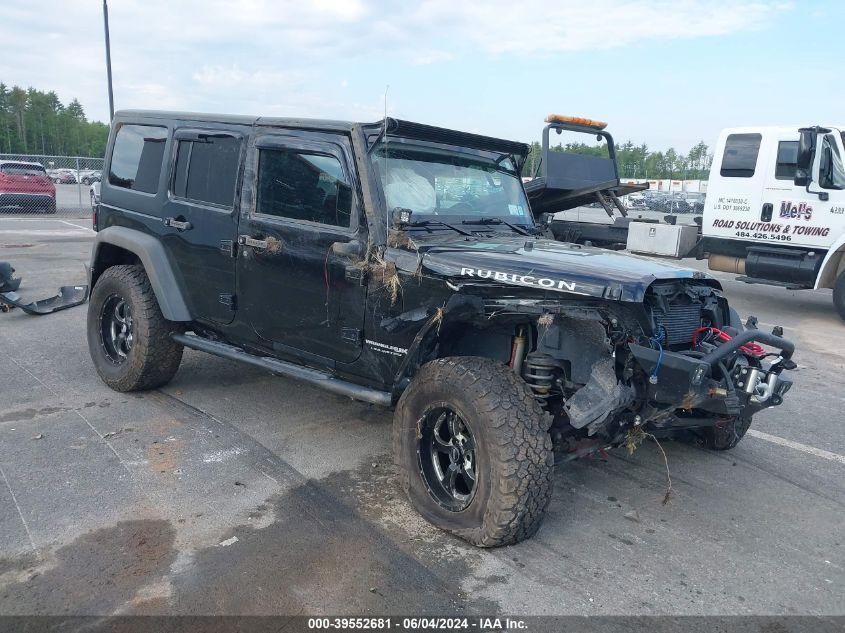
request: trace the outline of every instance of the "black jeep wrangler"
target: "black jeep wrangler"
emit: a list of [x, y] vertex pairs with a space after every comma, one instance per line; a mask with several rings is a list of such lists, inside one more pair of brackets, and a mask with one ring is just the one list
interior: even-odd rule
[[107, 151], [90, 273], [92, 290], [87, 329], [90, 352], [99, 375], [113, 390], [130, 391], [161, 387], [177, 373], [184, 346], [243, 362], [360, 400], [394, 408], [394, 452], [402, 484], [418, 511], [431, 522], [479, 546], [500, 546], [530, 537], [538, 528], [551, 495], [554, 454], [564, 459], [633, 442], [644, 436], [694, 435], [714, 449], [730, 449], [742, 438], [755, 412], [779, 404], [791, 383], [779, 376], [792, 365], [793, 345], [775, 334], [744, 328], [715, 281], [703, 274], [624, 254], [554, 241], [534, 219], [519, 175], [529, 148], [524, 144], [391, 119], [372, 124], [137, 111], [123, 111], [115, 117]]

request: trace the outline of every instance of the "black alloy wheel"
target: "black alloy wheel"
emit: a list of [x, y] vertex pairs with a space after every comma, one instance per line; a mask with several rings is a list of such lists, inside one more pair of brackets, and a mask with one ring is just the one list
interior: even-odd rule
[[123, 363], [130, 354], [134, 341], [134, 328], [131, 308], [124, 298], [118, 295], [112, 295], [104, 302], [101, 314], [101, 341], [105, 354], [110, 361], [115, 364]]
[[477, 487], [477, 478], [476, 443], [470, 428], [457, 412], [445, 403], [439, 403], [428, 410], [420, 421], [419, 427], [421, 436], [418, 446], [418, 459], [421, 475], [431, 495], [443, 508], [453, 512], [459, 512], [467, 508], [472, 501]]

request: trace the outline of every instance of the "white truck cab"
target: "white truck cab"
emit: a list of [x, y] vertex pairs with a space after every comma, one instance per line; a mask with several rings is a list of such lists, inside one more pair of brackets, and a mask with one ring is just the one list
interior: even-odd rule
[[841, 317], [845, 319], [845, 150], [845, 127], [743, 127], [723, 130], [716, 146], [703, 215], [699, 256], [708, 258], [710, 269], [738, 274], [740, 280], [799, 289], [833, 288], [834, 303]]

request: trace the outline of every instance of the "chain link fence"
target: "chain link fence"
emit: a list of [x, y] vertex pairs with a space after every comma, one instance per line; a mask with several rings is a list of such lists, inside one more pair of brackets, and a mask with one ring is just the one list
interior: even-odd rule
[[99, 195], [99, 184], [102, 176], [103, 158], [89, 157], [8, 154], [0, 154], [0, 218], [53, 214], [65, 217], [87, 217]]

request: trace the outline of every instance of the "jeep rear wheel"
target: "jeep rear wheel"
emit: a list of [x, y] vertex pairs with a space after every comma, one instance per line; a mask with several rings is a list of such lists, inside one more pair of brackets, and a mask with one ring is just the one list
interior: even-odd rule
[[532, 536], [538, 529], [551, 496], [553, 459], [552, 445], [548, 430], [549, 418], [540, 407], [528, 385], [500, 362], [478, 357], [455, 357], [435, 360], [422, 367], [400, 399], [394, 417], [394, 451], [401, 483], [412, 504], [429, 522], [478, 546], [492, 547], [516, 543]]
[[87, 318], [87, 334], [89, 350], [96, 369], [102, 380], [114, 390], [124, 392], [157, 388], [170, 381], [178, 369], [184, 348], [172, 340], [172, 334], [183, 331], [180, 324], [168, 321], [162, 316], [157, 300], [142, 266], [121, 265], [109, 268], [100, 276], [91, 294]]

